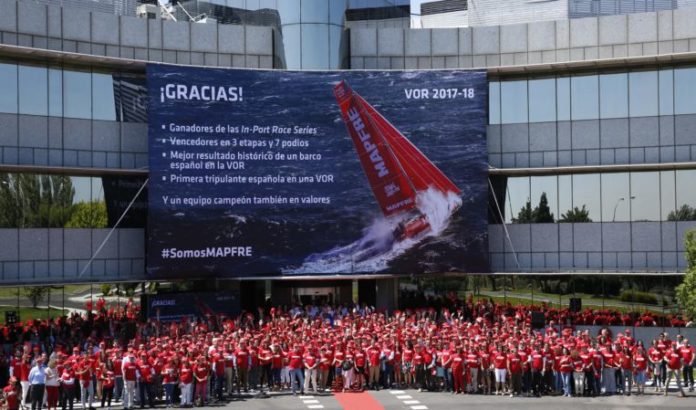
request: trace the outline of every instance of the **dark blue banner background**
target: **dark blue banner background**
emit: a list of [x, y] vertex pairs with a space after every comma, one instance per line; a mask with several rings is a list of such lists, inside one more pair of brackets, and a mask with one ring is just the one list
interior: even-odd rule
[[[149, 65], [147, 71], [149, 98], [149, 144], [150, 166], [147, 271], [152, 278], [175, 278], [193, 276], [239, 277], [363, 273], [398, 274], [488, 271], [487, 222], [487, 147], [485, 133], [487, 118], [487, 85], [485, 71], [296, 72], [218, 69]], [[461, 189], [461, 206], [440, 230], [421, 239], [366, 253], [386, 223], [369, 185], [333, 94], [333, 86], [343, 79], [386, 118]], [[315, 203], [284, 204], [198, 204], [198, 198], [255, 198], [294, 198]], [[223, 169], [227, 161], [186, 161], [182, 155], [201, 155], [272, 155], [272, 160], [235, 160], [237, 169]], [[228, 101], [203, 101], [190, 94], [192, 86], [221, 87]], [[223, 183], [199, 182], [222, 177], [271, 177], [265, 183]], [[290, 134], [252, 132], [254, 125], [259, 129], [276, 126], [291, 128]], [[427, 90], [428, 98], [409, 98], [406, 93], [413, 89]], [[201, 132], [178, 132], [177, 127], [194, 125]], [[292, 134], [296, 127], [301, 130], [316, 129], [316, 134]], [[187, 164], [202, 165], [203, 169], [173, 169]], [[332, 181], [319, 181], [317, 175], [331, 175]], [[173, 83], [187, 92], [171, 92]], [[217, 146], [187, 145], [203, 142]], [[265, 146], [252, 148], [251, 141]], [[286, 147], [269, 147], [277, 143]]]

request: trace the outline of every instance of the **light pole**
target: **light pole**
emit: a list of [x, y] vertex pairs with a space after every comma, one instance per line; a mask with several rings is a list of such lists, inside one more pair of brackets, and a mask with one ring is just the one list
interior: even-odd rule
[[[624, 197], [620, 197], [616, 202], [615, 206], [614, 206], [612, 222], [615, 222], [616, 213], [618, 206], [620, 203], [620, 202], [625, 200], [625, 198]], [[630, 198], [631, 200], [637, 198], [634, 196], [630, 196]]]

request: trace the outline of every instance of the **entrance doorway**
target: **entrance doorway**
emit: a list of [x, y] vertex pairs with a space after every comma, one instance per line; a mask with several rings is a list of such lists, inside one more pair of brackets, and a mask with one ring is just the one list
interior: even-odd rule
[[335, 300], [340, 300], [340, 287], [297, 287], [292, 289], [293, 300], [303, 305], [315, 305], [334, 304]]

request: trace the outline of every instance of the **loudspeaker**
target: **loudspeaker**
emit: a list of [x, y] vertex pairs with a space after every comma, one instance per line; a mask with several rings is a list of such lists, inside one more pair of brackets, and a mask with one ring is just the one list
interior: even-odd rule
[[581, 298], [570, 298], [569, 303], [569, 310], [572, 312], [580, 312], [582, 309], [582, 303]]
[[5, 314], [5, 323], [8, 324], [14, 324], [18, 322], [19, 320], [19, 316], [17, 311], [6, 311]]
[[545, 325], [545, 317], [543, 312], [538, 312], [535, 311], [531, 312], [531, 325], [533, 329], [540, 329], [544, 327]]

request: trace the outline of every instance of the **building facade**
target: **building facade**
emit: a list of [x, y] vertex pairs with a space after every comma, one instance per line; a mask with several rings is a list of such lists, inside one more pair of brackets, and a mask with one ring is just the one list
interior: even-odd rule
[[[228, 1], [222, 6], [250, 10], [269, 9], [277, 12], [269, 25], [198, 23], [143, 19], [124, 13], [22, 0], [0, 0], [0, 253], [0, 285], [133, 282], [145, 280], [146, 196], [140, 189], [147, 179], [147, 133], [144, 72], [147, 61], [189, 65], [270, 69], [487, 69], [489, 77], [489, 123], [487, 133], [490, 170], [489, 233], [490, 272], [512, 280], [518, 274], [582, 277], [621, 274], [622, 279], [641, 274], [672, 284], [685, 270], [683, 234], [696, 225], [696, 8], [675, 6], [661, 11], [568, 18], [568, 2], [563, 16], [509, 25], [479, 24], [474, 27], [411, 29], [408, 16], [381, 2]], [[399, 279], [361, 280], [352, 286], [386, 306], [395, 305]], [[251, 281], [251, 294], [282, 295], [283, 300], [308, 283]], [[321, 287], [339, 290], [346, 301], [352, 296], [349, 281], [333, 281]]]

